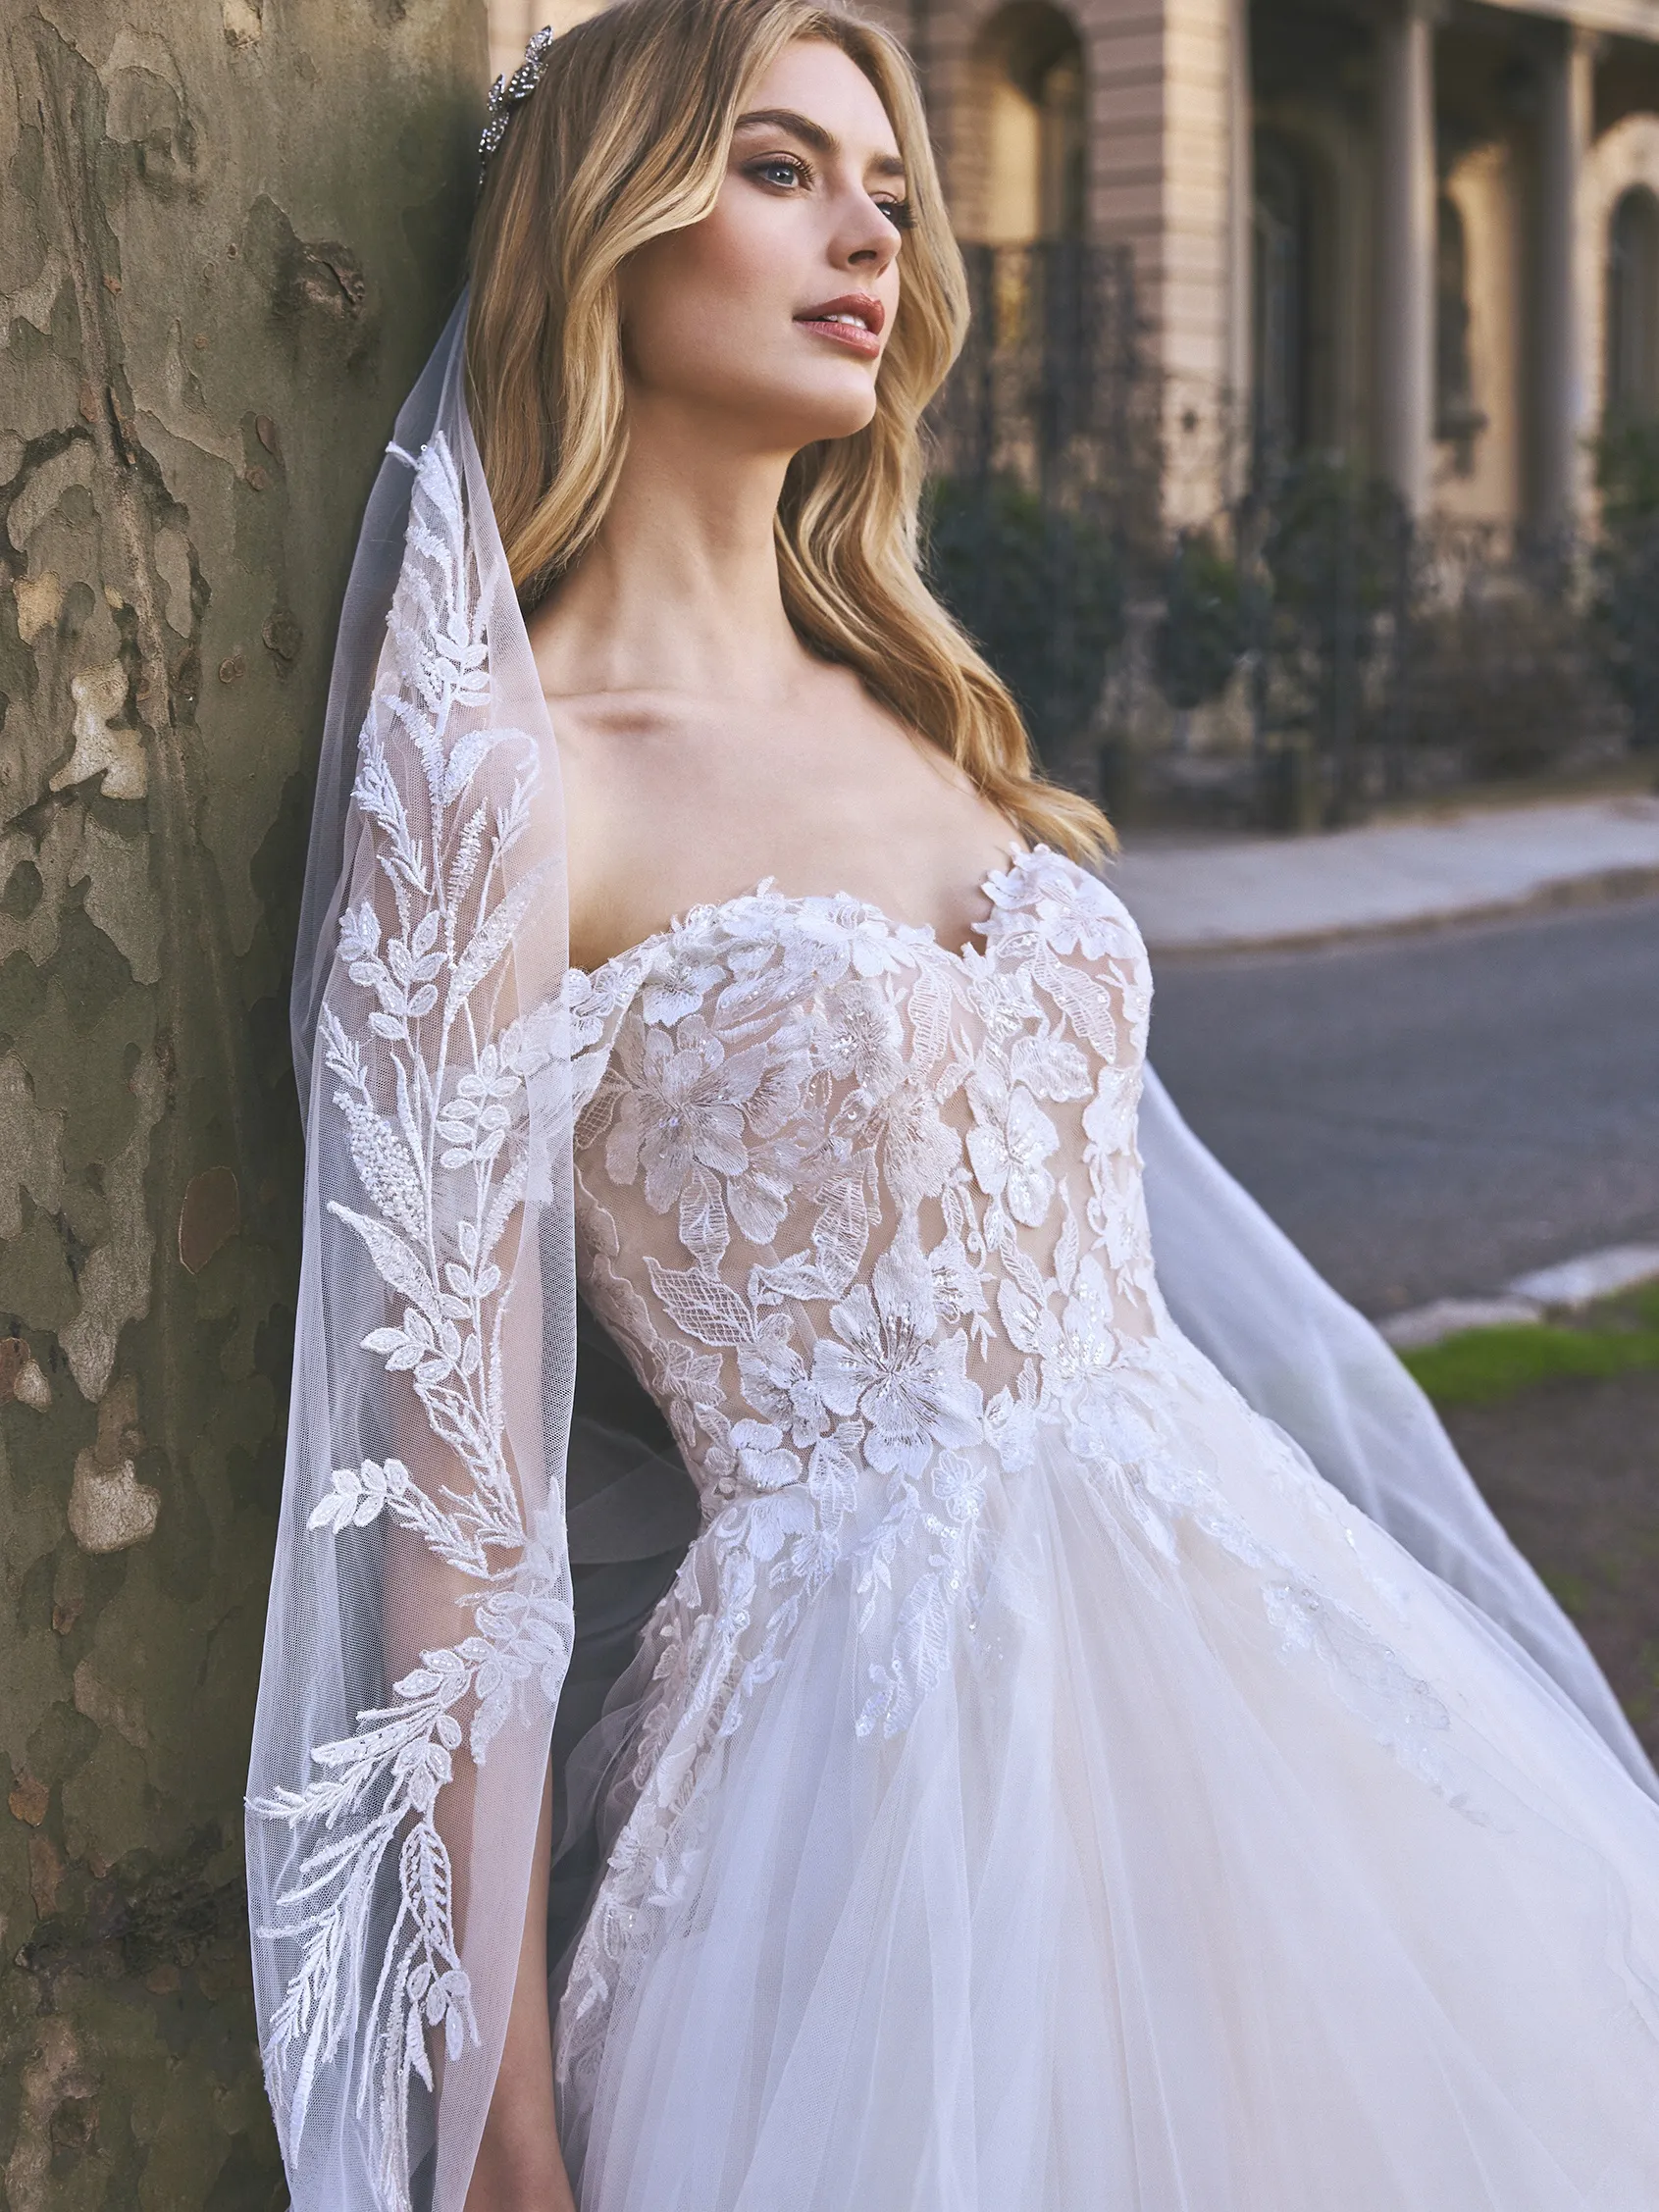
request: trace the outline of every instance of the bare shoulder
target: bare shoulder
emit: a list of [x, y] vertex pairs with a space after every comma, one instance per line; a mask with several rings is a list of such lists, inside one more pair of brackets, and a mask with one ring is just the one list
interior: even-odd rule
[[713, 708], [693, 700], [640, 691], [547, 697], [562, 782], [568, 849], [571, 956], [588, 967], [660, 926], [658, 888], [684, 876], [686, 850], [706, 845], [706, 820], [718, 802], [717, 781], [707, 756], [717, 718]]
[[916, 736], [849, 670], [814, 660], [781, 699], [748, 698], [740, 682], [729, 694], [638, 691], [547, 697], [564, 788], [569, 852], [571, 955], [588, 969], [652, 935], [690, 906], [733, 896], [769, 877], [791, 892], [850, 891], [909, 918], [934, 921], [957, 941], [974, 917], [975, 890], [989, 863], [1007, 855], [1010, 827], [942, 749]]

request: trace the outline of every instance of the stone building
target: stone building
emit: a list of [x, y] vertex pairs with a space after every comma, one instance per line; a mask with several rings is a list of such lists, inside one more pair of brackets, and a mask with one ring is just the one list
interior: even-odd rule
[[[1165, 511], [1171, 522], [1204, 519], [1234, 489], [1259, 433], [1284, 449], [1334, 452], [1394, 482], [1415, 513], [1550, 533], [1584, 517], [1592, 494], [1588, 438], [1609, 416], [1659, 412], [1659, 0], [1577, 0], [1569, 12], [1522, 0], [877, 0], [918, 60], [959, 231], [964, 240], [1011, 245], [1072, 237], [1127, 246], [1161, 404]], [[572, 0], [493, 0], [497, 55], [515, 59], [531, 26]]]

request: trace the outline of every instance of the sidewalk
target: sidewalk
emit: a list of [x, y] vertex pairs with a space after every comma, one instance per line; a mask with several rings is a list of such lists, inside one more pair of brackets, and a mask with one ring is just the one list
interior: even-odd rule
[[1540, 1323], [1556, 1313], [1578, 1313], [1598, 1301], [1659, 1281], [1659, 1246], [1628, 1245], [1606, 1248], [1514, 1279], [1499, 1292], [1485, 1299], [1443, 1299], [1391, 1315], [1377, 1324], [1382, 1335], [1399, 1351], [1426, 1349], [1471, 1330]]
[[1629, 795], [1471, 809], [1299, 838], [1260, 837], [1183, 842], [1153, 835], [1138, 843], [1132, 830], [1109, 878], [1134, 915], [1153, 952], [1312, 945], [1359, 933], [1407, 930], [1569, 900], [1659, 890], [1659, 795]]

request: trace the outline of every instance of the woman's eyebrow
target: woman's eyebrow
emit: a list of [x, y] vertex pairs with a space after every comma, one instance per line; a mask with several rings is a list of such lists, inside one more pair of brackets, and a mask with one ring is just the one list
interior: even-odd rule
[[[832, 157], [841, 150], [839, 140], [824, 127], [798, 112], [784, 109], [767, 109], [747, 113], [739, 118], [734, 128], [738, 130], [761, 128], [783, 130], [827, 158]], [[871, 169], [882, 177], [903, 179], [906, 165], [898, 155], [878, 155], [872, 159]]]

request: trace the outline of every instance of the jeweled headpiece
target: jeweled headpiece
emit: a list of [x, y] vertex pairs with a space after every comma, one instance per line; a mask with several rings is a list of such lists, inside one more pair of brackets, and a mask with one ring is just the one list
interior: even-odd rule
[[535, 91], [540, 81], [546, 56], [557, 34], [551, 26], [537, 31], [530, 40], [524, 60], [511, 74], [498, 77], [492, 88], [487, 122], [480, 139], [481, 169], [486, 166], [502, 141], [515, 110]]

